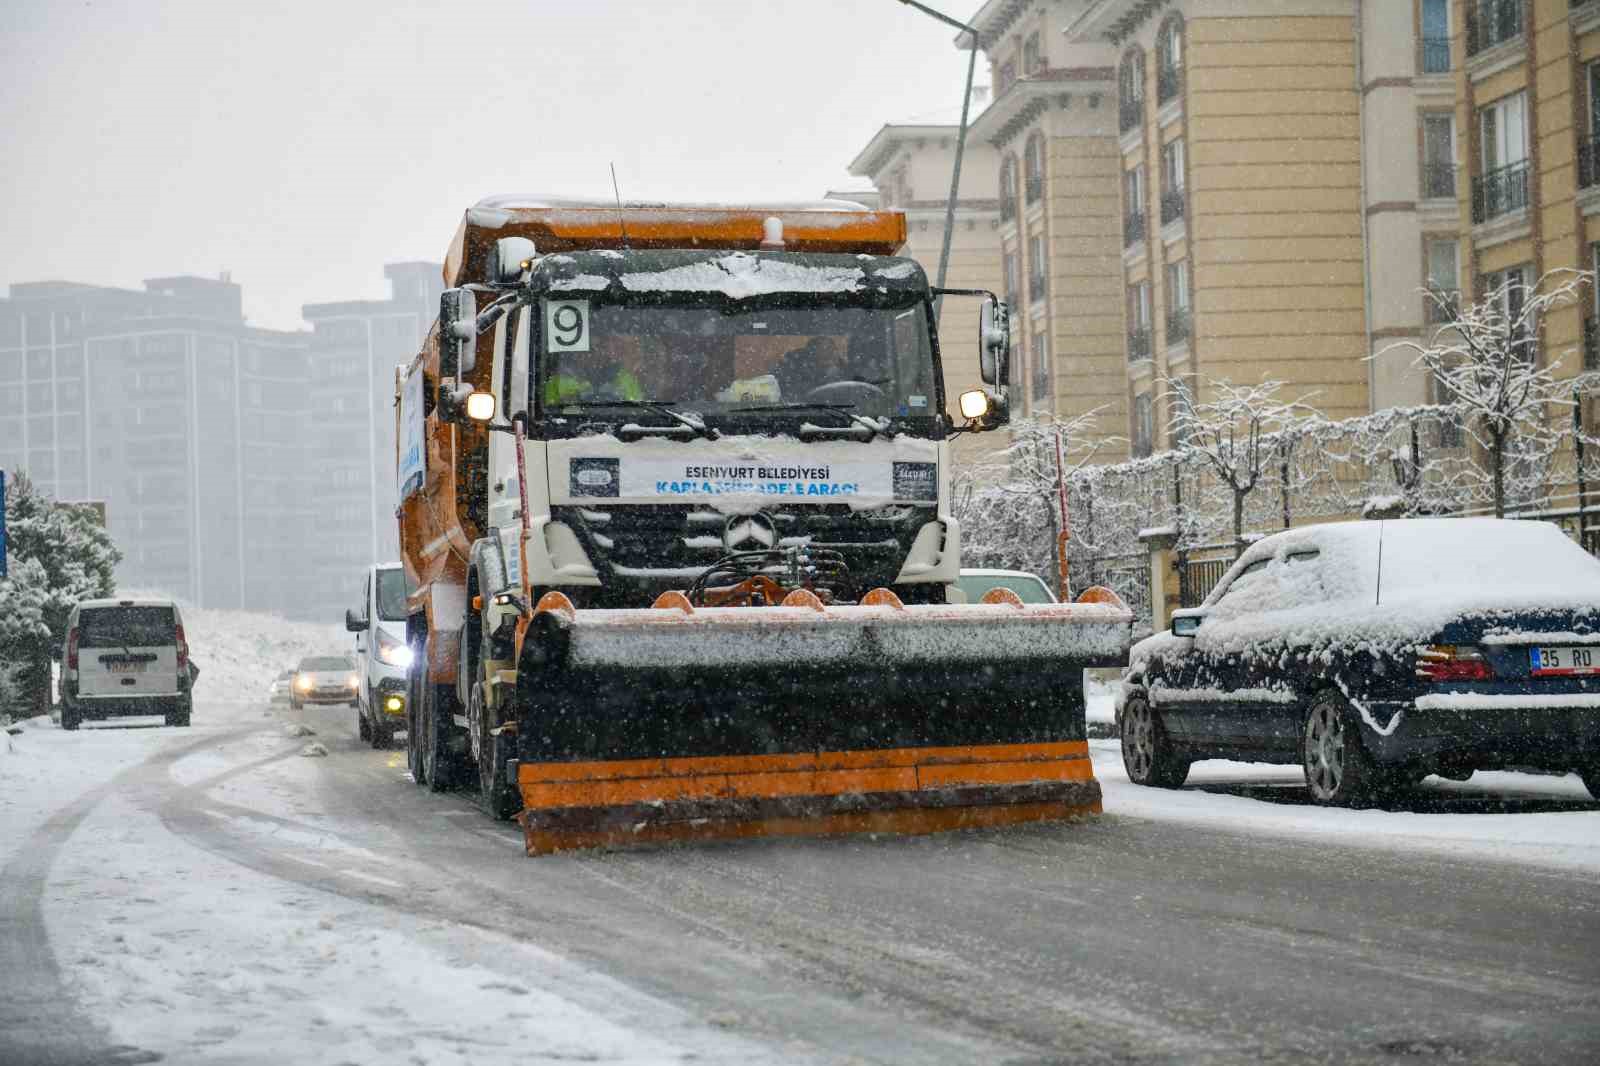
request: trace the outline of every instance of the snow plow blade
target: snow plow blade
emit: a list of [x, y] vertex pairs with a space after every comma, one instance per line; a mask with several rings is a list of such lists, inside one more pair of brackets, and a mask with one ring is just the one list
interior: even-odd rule
[[1113, 592], [1092, 588], [1078, 604], [1027, 605], [999, 589], [979, 604], [906, 606], [884, 589], [872, 592], [859, 606], [825, 607], [810, 592], [791, 593], [779, 607], [691, 607], [686, 597], [668, 592], [650, 609], [578, 611], [559, 593], [546, 594], [529, 623], [518, 660], [518, 780], [525, 808], [519, 816], [529, 854], [597, 846], [678, 840], [867, 832], [919, 833], [1098, 814], [1102, 797], [1088, 757], [1080, 669], [1126, 663], [1133, 617]]

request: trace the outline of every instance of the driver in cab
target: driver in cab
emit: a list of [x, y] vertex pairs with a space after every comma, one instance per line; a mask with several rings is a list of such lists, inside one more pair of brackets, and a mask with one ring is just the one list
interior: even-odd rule
[[575, 360], [572, 353], [564, 353], [559, 362], [555, 362], [544, 382], [543, 403], [548, 406], [604, 400], [641, 401], [645, 398], [643, 386], [634, 368], [640, 357], [636, 338], [617, 336], [594, 336], [590, 352]]

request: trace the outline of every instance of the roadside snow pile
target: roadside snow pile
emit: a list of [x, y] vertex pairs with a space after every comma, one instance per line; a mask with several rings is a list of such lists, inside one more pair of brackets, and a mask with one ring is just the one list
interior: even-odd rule
[[[265, 701], [272, 681], [280, 672], [293, 668], [302, 657], [315, 654], [343, 654], [353, 649], [353, 637], [339, 625], [287, 620], [276, 615], [193, 607], [179, 600], [179, 606], [191, 655], [201, 672], [195, 690], [198, 700], [226, 700]], [[122, 592], [123, 596], [165, 597], [164, 593]]]
[[311, 736], [315, 736], [315, 731], [306, 725], [299, 723], [292, 723], [285, 727], [284, 731], [286, 736], [293, 738]]

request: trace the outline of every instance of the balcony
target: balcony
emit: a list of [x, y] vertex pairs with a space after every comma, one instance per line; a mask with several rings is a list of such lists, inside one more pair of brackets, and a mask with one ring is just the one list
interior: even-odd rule
[[1028, 290], [1031, 301], [1039, 301], [1045, 297], [1047, 290], [1047, 279], [1042, 273], [1029, 276]]
[[1600, 370], [1600, 326], [1593, 315], [1584, 317], [1583, 324], [1583, 368], [1585, 372]]
[[1181, 67], [1163, 67], [1158, 69], [1157, 88], [1158, 104], [1164, 104], [1178, 96], [1182, 87], [1182, 74]]
[[1525, 209], [1528, 205], [1528, 186], [1529, 162], [1525, 160], [1487, 172], [1474, 179], [1472, 195], [1473, 224], [1481, 224], [1509, 213]]
[[1438, 163], [1424, 163], [1422, 167], [1421, 180], [1423, 197], [1427, 199], [1453, 199], [1457, 196], [1456, 185], [1456, 166], [1452, 164]]
[[1119, 133], [1125, 133], [1142, 124], [1144, 117], [1144, 100], [1142, 96], [1121, 100], [1119, 107]]
[[1129, 331], [1127, 339], [1127, 358], [1130, 363], [1151, 358], [1151, 334], [1147, 327]]
[[1577, 148], [1578, 183], [1580, 188], [1589, 188], [1600, 185], [1600, 155], [1597, 155], [1597, 143], [1592, 139], [1586, 138], [1579, 141]]
[[1466, 51], [1469, 57], [1519, 37], [1523, 32], [1524, 21], [1522, 0], [1479, 0], [1469, 4], [1466, 27], [1467, 35]]
[[1166, 341], [1169, 346], [1173, 346], [1188, 340], [1191, 332], [1191, 317], [1189, 309], [1185, 307], [1178, 307], [1168, 311], [1166, 315]]
[[1124, 247], [1130, 247], [1144, 240], [1146, 220], [1145, 215], [1141, 212], [1135, 212], [1125, 216], [1124, 223]]
[[1185, 197], [1184, 190], [1180, 188], [1163, 193], [1161, 198], [1160, 211], [1161, 224], [1165, 226], [1183, 218], [1185, 214]]
[[1030, 205], [1040, 200], [1043, 194], [1044, 180], [1042, 176], [1034, 176], [1026, 179], [1025, 186], [1025, 202]]
[[1419, 43], [1418, 69], [1423, 75], [1448, 73], [1451, 69], [1451, 56], [1450, 41], [1447, 36], [1436, 37], [1424, 36]]

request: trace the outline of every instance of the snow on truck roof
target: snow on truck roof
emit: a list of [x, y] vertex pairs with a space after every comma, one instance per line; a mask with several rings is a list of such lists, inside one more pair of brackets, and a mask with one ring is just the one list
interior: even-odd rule
[[801, 256], [789, 252], [673, 250], [634, 251], [625, 257], [612, 249], [549, 255], [538, 261], [532, 282], [553, 292], [674, 293], [718, 294], [734, 301], [778, 294], [858, 294], [850, 302], [902, 306], [908, 295], [924, 296], [928, 283], [924, 270], [913, 260], [896, 257], [817, 254]]
[[498, 239], [513, 236], [530, 238], [539, 254], [599, 249], [659, 249], [758, 250], [764, 241], [766, 220], [775, 217], [782, 221], [785, 249], [792, 252], [894, 255], [906, 241], [906, 218], [901, 212], [869, 210], [856, 203], [839, 200], [761, 204], [674, 204], [625, 200], [620, 207], [612, 201], [513, 195], [487, 198], [467, 210], [451, 244], [444, 265], [444, 283], [451, 287], [482, 279], [489, 253]]

